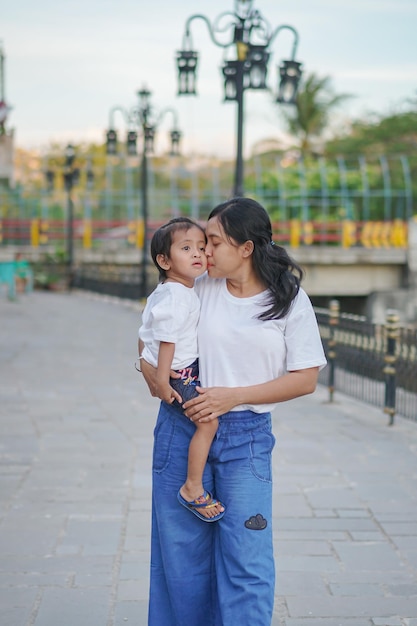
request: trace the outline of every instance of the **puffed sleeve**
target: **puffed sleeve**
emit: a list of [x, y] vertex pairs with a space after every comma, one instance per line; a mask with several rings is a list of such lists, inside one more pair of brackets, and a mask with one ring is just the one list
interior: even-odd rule
[[152, 308], [150, 321], [153, 332], [154, 339], [158, 341], [177, 343], [181, 328], [183, 327], [189, 314], [188, 307], [183, 304], [173, 293], [168, 293], [164, 299]]
[[327, 363], [314, 310], [306, 293], [301, 288], [287, 317], [285, 332], [285, 339], [287, 351], [287, 370], [290, 371], [319, 366], [321, 370]]

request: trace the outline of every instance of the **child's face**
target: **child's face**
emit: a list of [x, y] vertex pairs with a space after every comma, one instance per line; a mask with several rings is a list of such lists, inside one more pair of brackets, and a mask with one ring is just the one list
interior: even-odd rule
[[207, 270], [207, 260], [205, 252], [206, 241], [204, 234], [198, 227], [193, 226], [186, 230], [180, 230], [173, 232], [169, 258], [163, 257], [163, 263], [157, 262], [166, 270], [168, 279], [174, 280], [190, 287], [194, 285], [194, 279], [202, 275]]

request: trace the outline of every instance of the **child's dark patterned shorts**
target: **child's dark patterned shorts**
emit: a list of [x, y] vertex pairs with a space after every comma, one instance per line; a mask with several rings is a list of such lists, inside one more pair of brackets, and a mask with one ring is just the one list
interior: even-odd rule
[[[199, 395], [196, 390], [196, 386], [200, 386], [198, 360], [197, 358], [190, 366], [176, 371], [181, 374], [181, 378], [178, 379], [170, 378], [170, 386], [181, 395], [182, 401], [183, 403]], [[182, 407], [178, 401], [175, 399], [171, 406], [174, 406], [182, 411]]]

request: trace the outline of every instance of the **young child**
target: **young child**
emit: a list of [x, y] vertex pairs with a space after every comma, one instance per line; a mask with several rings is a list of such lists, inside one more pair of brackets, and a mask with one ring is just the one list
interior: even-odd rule
[[[198, 394], [195, 387], [199, 385], [198, 376], [197, 326], [200, 310], [200, 302], [194, 290], [194, 280], [207, 270], [207, 262], [205, 251], [206, 239], [204, 229], [188, 218], [180, 217], [171, 220], [156, 231], [151, 242], [151, 254], [162, 281], [149, 296], [142, 317], [142, 325], [139, 330], [139, 346], [143, 345], [141, 357], [157, 368], [158, 398], [170, 404], [175, 404], [182, 412], [182, 403]], [[205, 423], [195, 423], [196, 429], [189, 447], [187, 480], [177, 493], [178, 501], [205, 522], [218, 521], [224, 514], [224, 506], [203, 488], [202, 478], [210, 447], [218, 427], [218, 419]], [[180, 373], [180, 378], [169, 378], [172, 369]]]

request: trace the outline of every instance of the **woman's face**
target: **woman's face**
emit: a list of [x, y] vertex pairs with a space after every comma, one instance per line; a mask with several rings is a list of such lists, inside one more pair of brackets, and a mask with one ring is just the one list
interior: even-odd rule
[[206, 229], [207, 243], [205, 251], [207, 258], [207, 268], [209, 276], [213, 278], [232, 278], [237, 275], [242, 266], [244, 256], [243, 252], [244, 244], [238, 245], [234, 240], [230, 240], [226, 235], [220, 222], [217, 217], [213, 217], [207, 223]]

